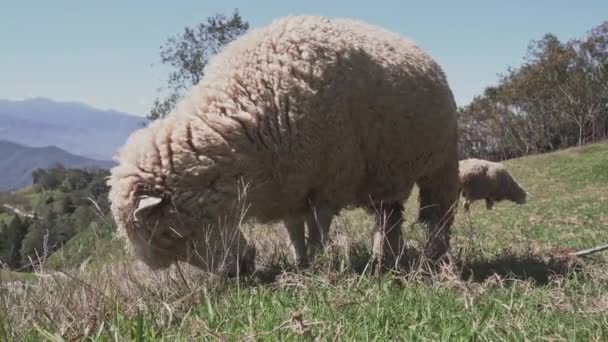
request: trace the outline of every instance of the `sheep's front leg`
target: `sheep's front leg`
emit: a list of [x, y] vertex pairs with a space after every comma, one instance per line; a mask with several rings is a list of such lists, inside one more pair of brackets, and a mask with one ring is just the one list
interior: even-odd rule
[[403, 221], [403, 208], [402, 204], [398, 202], [393, 203], [382, 203], [379, 208], [370, 209], [375, 211], [376, 227], [376, 231], [374, 235], [373, 248], [373, 252], [375, 261], [376, 273], [380, 272], [382, 269], [396, 267], [401, 264], [403, 253], [404, 243], [402, 235], [401, 225]]
[[[436, 261], [443, 257], [449, 249], [450, 231], [451, 226], [454, 220], [454, 212], [457, 207], [458, 201], [458, 161], [455, 159], [449, 161], [446, 165], [422, 177], [418, 182], [420, 190], [419, 195], [420, 208], [418, 221], [428, 226], [428, 241], [425, 251], [426, 256], [431, 260]], [[466, 208], [468, 209], [468, 205], [465, 201]]]
[[470, 204], [471, 204], [469, 200], [467, 199], [465, 199], [463, 207], [464, 207], [465, 214], [466, 212], [467, 214], [470, 210]]
[[256, 267], [255, 263], [256, 253], [256, 248], [254, 244], [250, 242], [245, 242], [245, 247], [241, 249], [237, 257], [238, 263], [238, 268], [235, 270], [231, 270], [228, 274], [229, 277], [233, 277], [239, 275], [245, 275], [250, 274], [254, 272]]
[[485, 201], [487, 210], [491, 210], [493, 208], [494, 202], [491, 198], [486, 198]]
[[306, 224], [308, 228], [308, 250], [309, 260], [312, 261], [314, 257], [327, 243], [329, 239], [329, 231], [334, 215], [334, 211], [329, 208], [320, 206], [319, 208], [311, 208], [310, 212], [307, 216]]
[[305, 223], [304, 218], [299, 217], [295, 218], [292, 218], [285, 220], [285, 224], [289, 237], [291, 250], [296, 261], [299, 267], [306, 267], [308, 263], [306, 244], [305, 235]]

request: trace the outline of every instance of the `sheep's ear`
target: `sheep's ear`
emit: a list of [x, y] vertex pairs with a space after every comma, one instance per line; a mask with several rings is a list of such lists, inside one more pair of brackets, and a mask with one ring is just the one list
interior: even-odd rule
[[135, 221], [138, 221], [138, 213], [157, 206], [162, 202], [162, 198], [160, 197], [148, 196], [142, 196], [139, 201], [138, 206], [134, 212], [133, 214]]

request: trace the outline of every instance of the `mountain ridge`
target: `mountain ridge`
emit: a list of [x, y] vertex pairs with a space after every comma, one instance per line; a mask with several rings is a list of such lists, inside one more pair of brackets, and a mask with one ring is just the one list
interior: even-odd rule
[[39, 97], [16, 101], [12, 100], [0, 99], [0, 139], [31, 147], [56, 146], [61, 149], [73, 154], [93, 159], [108, 160], [112, 159], [117, 150], [134, 130], [145, 127], [148, 122], [147, 118], [133, 115], [110, 109], [98, 109], [86, 104], [78, 102], [62, 102]]
[[12, 191], [23, 187], [32, 184], [32, 179], [31, 175], [33, 171], [39, 168], [48, 168], [60, 164], [67, 168], [94, 168], [109, 169], [116, 163], [110, 160], [97, 160], [73, 154], [55, 146], [33, 147], [27, 146], [2, 139], [0, 139], [0, 175], [0, 191]]

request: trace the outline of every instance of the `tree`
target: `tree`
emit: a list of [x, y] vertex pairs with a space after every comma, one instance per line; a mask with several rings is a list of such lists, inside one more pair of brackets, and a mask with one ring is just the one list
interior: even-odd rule
[[504, 159], [534, 153], [545, 152], [576, 145], [581, 145], [608, 137], [608, 21], [590, 30], [583, 38], [562, 42], [555, 35], [546, 34], [539, 40], [534, 40], [529, 44], [524, 64], [517, 68], [510, 68], [505, 76], [501, 77], [497, 86], [487, 88], [484, 94], [476, 97], [470, 104], [459, 109], [460, 141], [461, 158], [473, 156], [494, 159]]
[[572, 41], [570, 45], [576, 58], [572, 64], [569, 81], [561, 90], [572, 109], [570, 117], [579, 125], [579, 145], [589, 141], [594, 141], [605, 138], [608, 134], [608, 20], [590, 30], [586, 37]]
[[169, 74], [167, 85], [169, 93], [164, 99], [156, 98], [153, 107], [148, 115], [149, 120], [154, 120], [165, 116], [170, 113], [185, 91], [198, 83], [204, 74], [204, 69], [211, 57], [220, 51], [222, 47], [241, 35], [249, 29], [249, 23], [243, 20], [236, 8], [231, 17], [220, 14], [208, 17], [206, 21], [193, 28], [187, 26], [181, 35], [170, 37], [160, 49], [161, 63], [170, 65], [173, 69]]
[[1, 268], [6, 264], [8, 264], [7, 252], [11, 247], [11, 241], [9, 241], [8, 235], [7, 230], [8, 232], [8, 225], [2, 221], [0, 221], [0, 268]]
[[21, 257], [20, 262], [20, 266], [30, 268], [36, 265], [40, 262], [45, 260], [52, 247], [50, 239], [53, 225], [53, 220], [36, 220], [29, 228], [27, 233], [23, 239], [19, 250], [19, 254]]
[[27, 233], [30, 222], [26, 219], [22, 219], [18, 215], [14, 215], [8, 225], [3, 225], [0, 232], [0, 259], [2, 260], [2, 264], [7, 264], [9, 268], [16, 269], [21, 266], [21, 256], [20, 251], [24, 237]]
[[71, 195], [69, 194], [64, 194], [59, 200], [55, 202], [54, 209], [61, 215], [68, 215], [73, 213], [76, 209], [77, 208]]
[[51, 211], [49, 215], [43, 219], [34, 221], [29, 227], [27, 233], [22, 241], [20, 251], [22, 266], [26, 266], [30, 267], [38, 265], [38, 263], [43, 262], [55, 251], [75, 235], [77, 231], [74, 220], [68, 215], [59, 215]]
[[59, 163], [57, 163], [50, 168], [46, 169], [35, 169], [32, 173], [33, 184], [39, 187], [40, 190], [53, 190], [58, 188], [61, 184], [65, 176], [66, 168]]

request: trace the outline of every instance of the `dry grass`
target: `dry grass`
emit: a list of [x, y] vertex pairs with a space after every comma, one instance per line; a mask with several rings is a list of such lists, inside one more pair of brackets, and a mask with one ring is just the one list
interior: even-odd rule
[[[93, 271], [83, 268], [49, 274], [38, 271], [36, 280], [25, 283], [15, 281], [0, 284], [3, 328], [4, 337], [12, 339], [19, 336], [56, 334], [66, 340], [80, 340], [88, 336], [111, 335], [119, 320], [136, 321], [145, 315], [147, 325], [154, 335], [162, 336], [164, 332], [182, 329], [191, 310], [206, 305], [209, 296], [223, 296], [227, 288], [237, 288], [247, 292], [253, 287], [261, 285], [276, 291], [305, 290], [311, 287], [330, 289], [351, 287], [370, 282], [371, 251], [369, 246], [371, 231], [360, 229], [361, 213], [337, 217], [332, 228], [333, 236], [332, 242], [305, 272], [295, 270], [289, 251], [286, 233], [282, 225], [247, 225], [242, 228], [258, 248], [258, 271], [251, 276], [233, 279], [202, 272], [186, 264], [180, 264], [163, 271], [152, 272], [139, 262], [131, 259], [114, 260]], [[413, 267], [409, 272], [389, 275], [390, 280], [377, 280], [395, 282], [399, 287], [420, 286], [440, 287], [457, 290], [465, 306], [471, 305], [490, 289], [507, 287], [517, 283], [528, 284], [528, 289], [533, 289], [533, 283], [543, 285], [581, 271], [580, 265], [572, 258], [556, 256], [550, 251], [523, 254], [507, 251], [491, 258], [479, 258], [479, 251], [465, 250], [439, 269], [427, 269], [418, 259], [422, 253], [419, 240], [408, 242], [407, 254]], [[306, 321], [297, 313], [292, 313], [292, 317], [281, 323], [276, 329], [288, 328], [303, 334], [313, 322]], [[597, 313], [608, 304], [604, 295], [599, 301], [587, 301], [588, 311]], [[572, 311], [572, 301], [566, 298], [554, 303], [557, 310]], [[198, 331], [207, 330], [205, 320], [198, 319], [186, 324]], [[338, 307], [351, 305], [352, 297], [334, 299]], [[371, 218], [364, 217], [363, 222], [371, 223]], [[214, 337], [210, 330], [203, 335]]]

